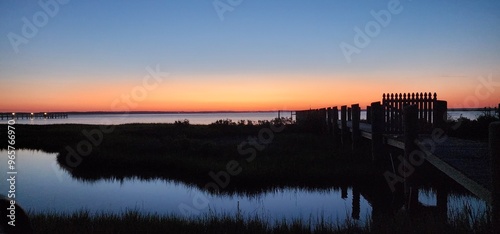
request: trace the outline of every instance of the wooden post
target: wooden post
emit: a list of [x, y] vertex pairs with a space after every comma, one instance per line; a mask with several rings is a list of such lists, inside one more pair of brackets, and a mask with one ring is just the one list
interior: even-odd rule
[[327, 123], [328, 133], [331, 134], [332, 134], [333, 130], [332, 129], [333, 122], [332, 124], [333, 115], [332, 117], [332, 111], [331, 107], [328, 107], [327, 110]]
[[490, 124], [489, 127], [489, 144], [491, 161], [492, 181], [492, 215], [493, 233], [500, 233], [500, 122], [498, 121]]
[[447, 103], [448, 102], [439, 100], [434, 102], [433, 121], [433, 128], [436, 129], [436, 128], [443, 129], [443, 131], [446, 127], [447, 111]]
[[352, 203], [352, 215], [351, 217], [355, 220], [359, 220], [360, 216], [360, 193], [358, 188], [356, 187], [358, 186], [353, 186], [352, 190], [353, 194]]
[[383, 134], [385, 126], [384, 118], [385, 118], [383, 106], [378, 102], [374, 102], [371, 104], [372, 128], [372, 160], [376, 162], [381, 161], [384, 152], [383, 141]]
[[360, 109], [359, 104], [353, 104], [352, 107], [352, 145], [353, 151], [357, 144], [361, 136], [360, 129]]
[[407, 210], [409, 210], [409, 214], [412, 215], [418, 215], [419, 198], [419, 194], [418, 189], [416, 186], [413, 186], [408, 188], [408, 195], [407, 200], [408, 198], [408, 202], [406, 205]]
[[296, 111], [295, 114], [295, 121], [297, 125], [303, 124], [305, 118], [304, 115], [304, 111]]
[[332, 110], [332, 128], [333, 134], [336, 138], [339, 134], [338, 119], [338, 109], [337, 107], [333, 107]]
[[317, 117], [320, 125], [321, 131], [322, 133], [326, 133], [328, 132], [327, 125], [327, 112], [326, 108], [322, 108], [317, 110]]
[[441, 219], [438, 221], [442, 222], [444, 222], [447, 220], [448, 214], [447, 216], [448, 210], [448, 204], [447, 200], [448, 196], [448, 192], [447, 188], [443, 186], [442, 188], [438, 188], [437, 190], [436, 201], [437, 199], [437, 204], [436, 204], [438, 212], [438, 217]]
[[405, 150], [404, 151], [405, 155], [405, 159], [409, 158], [410, 153], [417, 149], [417, 145], [416, 145], [415, 141], [418, 137], [418, 110], [417, 105], [409, 105], [404, 107], [403, 114], [404, 137]]
[[366, 113], [366, 119], [367, 123], [371, 124], [371, 118], [372, 120], [371, 115], [371, 106], [367, 106]]
[[341, 140], [342, 144], [345, 144], [346, 142], [346, 135], [348, 134], [347, 123], [347, 106], [343, 105], [345, 106], [341, 106]]
[[347, 199], [348, 197], [348, 187], [343, 185], [341, 187], [341, 198], [343, 199]]
[[[418, 105], [408, 105], [403, 107], [403, 122], [404, 142], [405, 146], [404, 147], [404, 157], [405, 161], [404, 165], [405, 169], [411, 171], [415, 169], [409, 169], [413, 167], [409, 162], [410, 155], [413, 151], [417, 150], [417, 146], [415, 142], [418, 137]], [[416, 195], [412, 193], [410, 185], [412, 180], [408, 179], [406, 174], [403, 174], [403, 178], [405, 179], [404, 187], [403, 187], [405, 195], [410, 195], [407, 193], [410, 193], [412, 197]], [[409, 173], [408, 177], [411, 175]]]
[[393, 125], [392, 117], [393, 117], [394, 94], [387, 94], [387, 98], [385, 103], [384, 103], [383, 107], [386, 108], [385, 113], [386, 111], [385, 118], [386, 118], [385, 125], [385, 131], [389, 133], [393, 133], [394, 132]]
[[352, 110], [349, 106], [347, 109], [347, 121], [351, 121], [352, 119]]

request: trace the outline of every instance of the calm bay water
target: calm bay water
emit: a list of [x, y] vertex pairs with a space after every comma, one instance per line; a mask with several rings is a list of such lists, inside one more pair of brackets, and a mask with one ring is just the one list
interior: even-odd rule
[[[252, 217], [256, 215], [279, 220], [283, 218], [289, 219], [300, 218], [307, 220], [311, 217], [322, 217], [344, 220], [351, 212], [352, 204], [352, 189], [347, 190], [350, 195], [345, 199], [341, 199], [341, 191], [337, 189], [305, 190], [296, 188], [278, 189], [255, 196], [233, 195], [213, 195], [194, 187], [180, 182], [157, 179], [151, 180], [130, 179], [118, 180], [100, 180], [91, 182], [74, 179], [69, 173], [58, 165], [55, 154], [38, 151], [18, 150], [16, 162], [18, 172], [16, 184], [16, 199], [25, 209], [34, 212], [59, 212], [70, 213], [82, 210], [97, 212], [121, 213], [127, 210], [137, 210], [143, 213], [170, 214], [195, 216], [200, 215], [204, 216], [212, 212], [218, 213], [235, 214], [238, 206], [243, 216]], [[201, 196], [206, 198], [209, 204], [206, 208], [187, 213], [182, 211], [179, 207], [182, 203], [193, 208], [193, 200], [195, 196]], [[366, 217], [372, 210], [366, 199], [360, 198], [360, 217]], [[6, 157], [1, 157], [0, 163], [3, 171], [7, 170], [7, 162]], [[5, 185], [0, 193], [6, 195], [7, 191]], [[7, 179], [6, 173], [2, 173], [2, 182]], [[0, 155], [6, 155], [7, 151], [0, 151]]]
[[[68, 118], [64, 119], [19, 119], [15, 121], [19, 124], [65, 124], [69, 123], [82, 124], [116, 124], [139, 123], [173, 123], [178, 120], [182, 121], [185, 119], [189, 120], [191, 124], [209, 124], [221, 119], [230, 119], [236, 122], [240, 120], [250, 120], [254, 121], [263, 120], [271, 120], [278, 117], [278, 112], [239, 112], [235, 113], [185, 113], [151, 114], [136, 114], [132, 113], [124, 114], [69, 114]], [[280, 116], [285, 117], [291, 117], [290, 112], [285, 112]]]
[[[86, 209], [92, 213], [98, 212], [119, 213], [129, 210], [137, 210], [143, 213], [148, 213], [186, 215], [192, 216], [212, 214], [236, 214], [239, 206], [240, 213], [245, 217], [252, 217], [258, 215], [271, 221], [285, 219], [290, 220], [299, 218], [305, 221], [310, 220], [314, 223], [320, 217], [334, 222], [338, 221], [342, 222], [353, 214], [353, 191], [352, 187], [347, 188], [347, 197], [342, 198], [341, 189], [335, 188], [311, 190], [296, 188], [277, 189], [273, 191], [251, 196], [243, 195], [213, 195], [192, 186], [176, 181], [170, 181], [158, 179], [150, 180], [135, 179], [84, 181], [75, 179], [57, 163], [55, 154], [38, 151], [18, 150], [16, 161], [17, 168], [16, 185], [16, 200], [26, 210], [37, 213], [42, 212], [57, 212], [70, 213]], [[465, 204], [469, 204], [478, 212], [486, 210], [486, 203], [470, 195], [449, 195], [448, 200], [448, 211], [461, 208]], [[194, 208], [193, 201], [194, 196], [205, 197], [209, 203], [207, 207], [187, 214], [179, 209], [181, 203]], [[372, 204], [361, 194], [359, 198], [359, 220], [362, 222], [372, 215]], [[419, 202], [425, 206], [436, 206], [436, 192], [419, 190]], [[7, 170], [7, 151], [0, 151], [0, 167], [2, 172]], [[8, 190], [3, 182], [0, 194], [6, 195]], [[7, 177], [6, 173], [2, 173], [0, 177], [1, 181], [6, 181]]]
[[[209, 124], [221, 119], [230, 119], [236, 122], [240, 120], [250, 120], [254, 121], [263, 120], [271, 120], [278, 117], [278, 111], [274, 111], [272, 112], [244, 112], [222, 113], [179, 113], [157, 114], [135, 114], [131, 113], [127, 114], [70, 114], [67, 119], [19, 119], [15, 121], [19, 124], [67, 124], [71, 123], [78, 124], [116, 124], [139, 123], [173, 123], [179, 120], [183, 121], [185, 119], [189, 120], [191, 124]], [[461, 116], [472, 120], [484, 113], [480, 111], [448, 111], [449, 118], [457, 120]], [[282, 117], [291, 117], [295, 120], [295, 116], [289, 111], [284, 111], [279, 115]], [[361, 111], [361, 119], [366, 119], [366, 111]], [[0, 123], [6, 123], [8, 120], [1, 120]]]

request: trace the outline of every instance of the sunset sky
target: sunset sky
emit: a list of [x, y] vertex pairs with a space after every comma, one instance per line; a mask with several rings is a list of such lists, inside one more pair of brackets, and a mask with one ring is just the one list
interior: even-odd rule
[[[438, 99], [447, 100], [449, 107], [475, 107], [496, 106], [500, 101], [500, 1], [442, 0], [437, 1], [383, 0], [356, 1], [256, 0], [96, 1], [57, 0], [25, 1], [5, 0], [0, 3], [0, 112], [23, 111], [106, 111], [125, 110], [140, 111], [295, 110], [359, 103], [364, 107], [371, 102], [380, 100], [383, 92], [438, 92]], [[161, 82], [150, 75], [151, 71], [161, 72]], [[358, 51], [346, 56], [345, 45]]]

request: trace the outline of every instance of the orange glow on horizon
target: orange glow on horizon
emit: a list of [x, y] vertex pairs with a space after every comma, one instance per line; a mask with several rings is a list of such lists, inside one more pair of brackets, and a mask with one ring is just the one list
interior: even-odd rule
[[[299, 75], [279, 75], [259, 76], [258, 80], [249, 75], [227, 76], [189, 76], [169, 77], [155, 88], [148, 91], [143, 87], [140, 79], [128, 79], [124, 82], [117, 84], [111, 81], [88, 82], [76, 81], [69, 84], [52, 84], [48, 85], [42, 82], [18, 90], [0, 87], [0, 97], [5, 101], [0, 104], [0, 112], [40, 112], [63, 111], [255, 111], [278, 110], [301, 110], [354, 104], [359, 103], [363, 109], [372, 102], [381, 101], [383, 93], [410, 92], [437, 92], [438, 99], [448, 101], [448, 108], [457, 108], [468, 107], [477, 108], [498, 106], [499, 98], [493, 95], [486, 99], [480, 99], [475, 96], [473, 83], [469, 84], [453, 82], [448, 80], [449, 84], [444, 85], [438, 81], [432, 84], [424, 84], [417, 81], [409, 82], [404, 81], [396, 82], [391, 77], [381, 78], [374, 77], [364, 78], [352, 76], [335, 77], [324, 75], [311, 76]], [[427, 87], [438, 87], [433, 90]], [[369, 82], [374, 79], [378, 82]], [[390, 82], [391, 86], [385, 85]]]

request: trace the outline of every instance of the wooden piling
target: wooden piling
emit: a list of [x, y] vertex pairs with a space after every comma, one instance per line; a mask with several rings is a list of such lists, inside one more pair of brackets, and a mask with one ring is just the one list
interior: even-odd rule
[[[411, 153], [417, 150], [416, 141], [418, 137], [418, 119], [419, 111], [417, 105], [406, 105], [403, 109], [403, 122], [404, 144], [404, 157], [405, 161], [404, 165], [405, 169], [404, 170], [412, 171], [412, 166], [409, 162], [411, 161], [410, 158]], [[410, 193], [413, 197], [419, 194], [417, 191], [416, 194], [412, 194], [411, 188], [412, 180], [408, 180], [413, 177], [410, 177], [411, 173], [409, 173], [408, 176], [405, 173], [403, 176], [405, 180], [403, 190], [406, 196]]]
[[405, 159], [408, 159], [411, 153], [415, 150], [417, 150], [417, 146], [415, 142], [418, 137], [418, 110], [417, 105], [409, 105], [404, 107], [403, 112], [404, 139], [405, 149], [404, 151]]
[[318, 109], [317, 112], [318, 119], [320, 122], [321, 131], [324, 133], [328, 133], [329, 129], [328, 131], [327, 116], [327, 109], [325, 108], [320, 108], [322, 109]]
[[336, 140], [340, 133], [339, 129], [340, 131], [338, 124], [339, 117], [338, 113], [338, 109], [336, 106], [332, 108], [332, 131], [335, 138]]
[[357, 186], [353, 186], [352, 190], [353, 194], [352, 203], [352, 215], [351, 217], [355, 220], [359, 220], [360, 216], [360, 194], [359, 190]]
[[327, 110], [327, 117], [328, 127], [328, 131], [330, 135], [333, 135], [333, 111], [331, 107], [328, 107]]
[[349, 107], [347, 109], [347, 121], [352, 121], [352, 109], [353, 108]]
[[384, 151], [383, 140], [383, 133], [385, 128], [384, 123], [384, 117], [385, 119], [383, 106], [378, 102], [371, 103], [372, 129], [372, 142], [371, 140], [372, 148], [372, 160], [376, 162], [380, 162], [383, 156]]
[[348, 134], [347, 121], [347, 106], [343, 105], [345, 106], [341, 106], [341, 140], [342, 144], [345, 144], [346, 142], [346, 135]]
[[366, 122], [370, 124], [371, 124], [371, 118], [372, 120], [371, 115], [371, 106], [367, 106], [366, 113]]
[[307, 116], [306, 111], [296, 111], [295, 114], [295, 118], [296, 124], [300, 125], [305, 123], [307, 120]]
[[348, 187], [344, 185], [342, 185], [341, 188], [341, 198], [343, 199], [347, 199], [348, 197]]
[[433, 121], [433, 128], [436, 129], [438, 128], [443, 130], [446, 128], [447, 112], [447, 102], [445, 101], [438, 100], [434, 102]]
[[448, 206], [448, 201], [447, 203], [448, 195], [448, 189], [445, 187], [441, 187], [443, 188], [438, 188], [436, 194], [437, 192], [436, 199], [437, 201], [436, 206], [438, 211], [438, 215], [439, 221], [444, 222], [447, 220]]
[[418, 188], [415, 186], [411, 186], [413, 187], [408, 187], [408, 189], [407, 196], [405, 200], [406, 205], [406, 209], [409, 211], [410, 215], [417, 215], [418, 213], [419, 199], [419, 195]]
[[360, 110], [359, 104], [353, 104], [351, 109], [352, 111], [352, 145], [353, 151], [359, 142], [361, 137], [360, 126], [360, 114], [361, 108]]
[[491, 161], [492, 179], [492, 221], [494, 233], [500, 233], [500, 122], [494, 122], [489, 125], [489, 144]]

